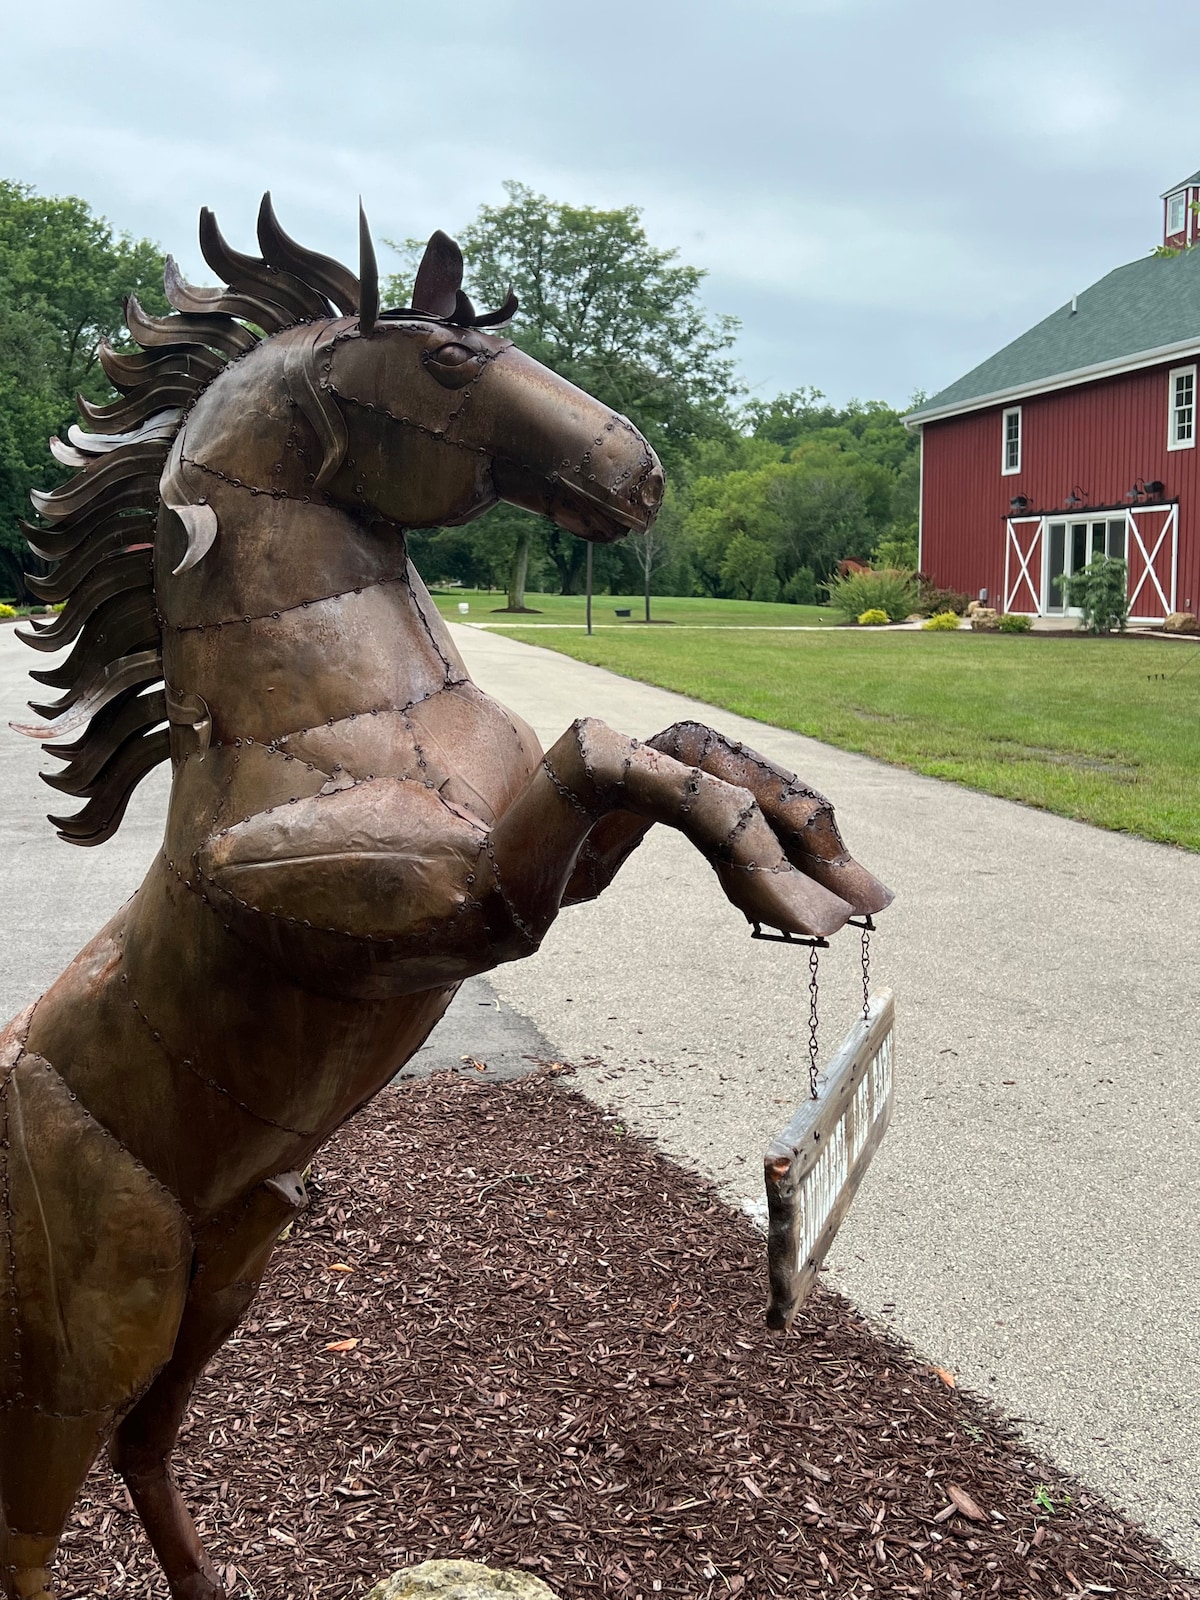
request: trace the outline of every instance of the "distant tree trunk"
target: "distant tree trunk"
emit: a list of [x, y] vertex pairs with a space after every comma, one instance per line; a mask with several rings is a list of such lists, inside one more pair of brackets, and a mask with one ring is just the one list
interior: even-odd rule
[[560, 593], [564, 596], [578, 595], [585, 561], [584, 546], [586, 542], [555, 527], [550, 531], [547, 543], [548, 552], [555, 566], [560, 584]]
[[520, 611], [526, 609], [526, 581], [533, 530], [531, 526], [519, 534], [514, 552], [510, 569], [508, 585], [507, 608], [511, 611]]
[[647, 624], [651, 621], [651, 579], [654, 568], [658, 564], [663, 552], [663, 545], [656, 528], [651, 528], [639, 534], [633, 534], [628, 541], [643, 573], [644, 613]]

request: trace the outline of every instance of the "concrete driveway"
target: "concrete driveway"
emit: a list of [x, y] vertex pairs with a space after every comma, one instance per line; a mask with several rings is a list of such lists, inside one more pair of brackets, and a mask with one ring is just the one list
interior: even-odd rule
[[[875, 939], [874, 976], [898, 991], [897, 1120], [839, 1236], [832, 1277], [867, 1312], [1016, 1417], [1039, 1449], [1110, 1494], [1200, 1570], [1200, 1248], [1200, 1129], [1194, 1059], [1200, 858], [1078, 825], [898, 771], [480, 630], [457, 628], [456, 637], [480, 685], [530, 719], [548, 743], [577, 715], [592, 714], [641, 737], [684, 716], [699, 716], [794, 768], [834, 799], [851, 849], [899, 892]], [[455, 1062], [477, 1036], [475, 1055], [553, 1052], [589, 1064], [576, 1082], [673, 1155], [715, 1179], [734, 1204], [761, 1200], [761, 1149], [805, 1091], [805, 955], [751, 942], [702, 859], [676, 835], [658, 829], [600, 901], [564, 914], [536, 958], [491, 975], [499, 1012], [485, 983], [465, 991], [446, 1039]], [[97, 851], [72, 850], [41, 820], [62, 798], [38, 782], [39, 749], [0, 728], [0, 838], [6, 915], [0, 921], [0, 1007], [6, 1016], [42, 989], [140, 880], [161, 835], [167, 775], [156, 771], [137, 794], [117, 838]], [[859, 1002], [857, 938], [844, 934], [821, 960], [823, 1042], [832, 1050]], [[0, 714], [21, 715], [31, 654], [0, 626]]]
[[[850, 849], [898, 892], [874, 939], [874, 976], [897, 992], [897, 1116], [836, 1244], [831, 1275], [859, 1306], [1016, 1417], [1039, 1449], [1110, 1494], [1200, 1570], [1200, 1122], [1196, 1038], [1200, 944], [1200, 856], [1108, 833], [888, 767], [481, 630], [456, 628], [456, 640], [480, 685], [529, 719], [547, 743], [583, 713], [643, 738], [683, 716], [707, 721], [796, 770], [834, 799]], [[563, 915], [536, 957], [490, 975], [497, 992], [571, 1059], [599, 1058], [582, 1076], [583, 1087], [681, 1160], [714, 1178], [733, 1202], [761, 1202], [761, 1149], [806, 1090], [806, 953], [753, 943], [704, 862], [678, 835], [657, 829], [602, 899]], [[823, 1040], [832, 1049], [860, 1003], [857, 936], [844, 933], [821, 959]]]

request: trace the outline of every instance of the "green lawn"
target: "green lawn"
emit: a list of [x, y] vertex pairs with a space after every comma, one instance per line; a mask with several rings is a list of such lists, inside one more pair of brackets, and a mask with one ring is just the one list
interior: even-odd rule
[[[1116, 830], [1200, 850], [1200, 642], [958, 634], [835, 632], [709, 634], [642, 627], [587, 634], [556, 629], [523, 629], [514, 634], [563, 653], [850, 750]], [[663, 602], [664, 613], [687, 602]]]
[[[654, 597], [651, 603], [651, 622], [693, 627], [805, 627], [842, 622], [840, 615], [825, 607], [696, 598]], [[538, 625], [585, 624], [586, 604], [585, 597], [528, 593], [527, 604], [539, 614], [532, 617], [503, 612], [504, 593], [459, 589], [434, 591], [434, 599], [443, 617], [504, 627]], [[643, 596], [627, 597], [606, 595], [593, 597], [593, 628], [645, 630]], [[617, 609], [627, 609], [633, 614], [627, 620], [616, 617]], [[471, 610], [465, 620], [457, 609], [464, 602]]]

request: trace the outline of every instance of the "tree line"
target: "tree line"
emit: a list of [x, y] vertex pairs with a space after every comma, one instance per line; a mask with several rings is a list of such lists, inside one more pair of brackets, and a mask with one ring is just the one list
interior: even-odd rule
[[[648, 533], [595, 551], [595, 584], [601, 590], [811, 602], [843, 558], [890, 566], [916, 566], [917, 446], [893, 409], [878, 400], [835, 407], [816, 389], [804, 388], [768, 401], [747, 398], [730, 353], [739, 324], [706, 311], [698, 294], [705, 274], [647, 240], [637, 207], [604, 210], [555, 202], [512, 182], [502, 203], [482, 206], [458, 231], [473, 300], [490, 310], [514, 288], [521, 306], [509, 334], [522, 349], [630, 418], [658, 450], [669, 487], [660, 519]], [[151, 311], [163, 312], [162, 253], [154, 243], [117, 232], [78, 197], [42, 197], [26, 184], [0, 181], [0, 598], [21, 598], [27, 557], [19, 526], [31, 487], [50, 487], [66, 475], [49, 457], [45, 441], [74, 421], [76, 392], [96, 402], [111, 394], [96, 355], [101, 338], [123, 344], [122, 301], [131, 292]], [[543, 519], [501, 504], [467, 527], [413, 532], [413, 556], [427, 580], [503, 590], [512, 609], [523, 608], [529, 591], [581, 592], [586, 546]], [[384, 285], [384, 304], [408, 304], [420, 246], [411, 240], [396, 244], [402, 266]]]

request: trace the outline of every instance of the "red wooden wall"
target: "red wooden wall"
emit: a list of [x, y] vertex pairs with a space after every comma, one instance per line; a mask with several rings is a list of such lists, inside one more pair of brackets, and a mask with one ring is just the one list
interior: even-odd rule
[[[1031, 513], [1081, 516], [1095, 508], [1126, 507], [1126, 492], [1137, 478], [1165, 483], [1162, 499], [1179, 503], [1179, 547], [1176, 600], [1181, 609], [1200, 609], [1200, 447], [1168, 451], [1168, 373], [1173, 365], [1188, 364], [1186, 359], [1023, 400], [1021, 470], [1015, 474], [1002, 474], [1002, 405], [923, 426], [921, 567], [937, 584], [974, 594], [986, 587], [992, 604], [1004, 604], [1006, 523], [1012, 498], [1027, 496]], [[1083, 506], [1069, 513], [1064, 504], [1072, 490], [1083, 490]]]

